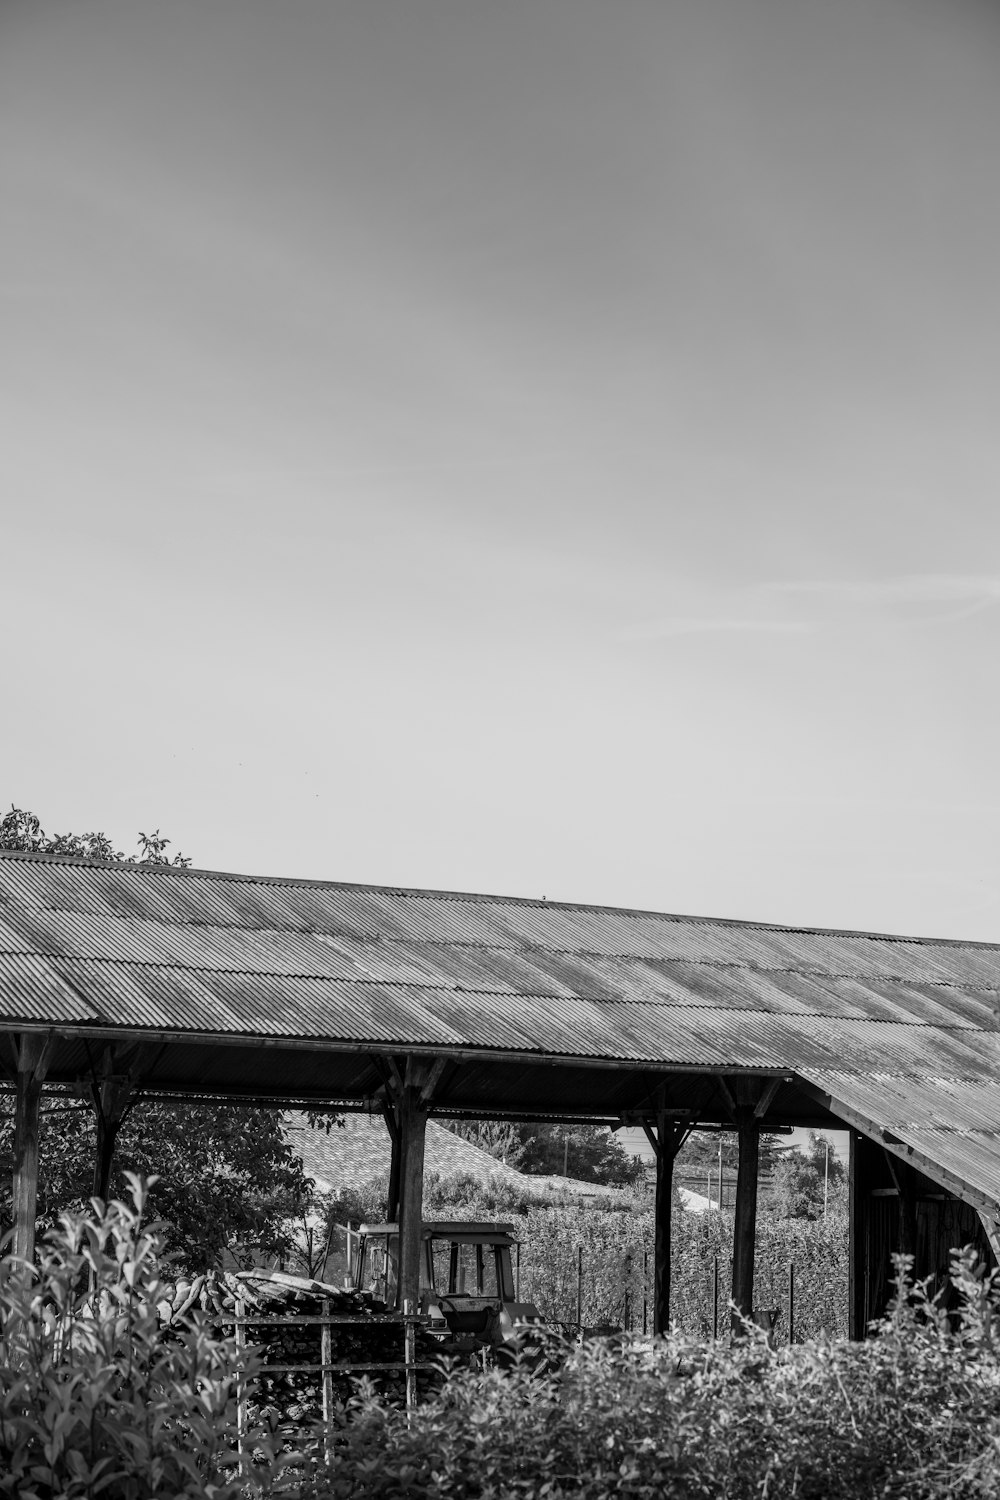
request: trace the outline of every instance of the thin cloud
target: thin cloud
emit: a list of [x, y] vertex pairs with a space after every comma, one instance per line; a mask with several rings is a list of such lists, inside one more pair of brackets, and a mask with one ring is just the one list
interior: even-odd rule
[[805, 633], [815, 628], [808, 622], [800, 620], [769, 620], [702, 617], [675, 617], [641, 623], [618, 631], [618, 639], [624, 641], [640, 641], [712, 633], [742, 634], [747, 633]]
[[619, 641], [636, 642], [708, 634], [805, 634], [856, 622], [858, 614], [881, 610], [896, 615], [895, 625], [943, 624], [962, 620], [1000, 606], [1000, 577], [989, 575], [916, 574], [869, 580], [846, 579], [789, 581], [769, 584], [751, 591], [750, 598], [781, 596], [790, 606], [794, 600], [827, 606], [826, 611], [811, 611], [784, 618], [717, 615], [684, 615], [664, 617], [622, 628], [617, 634]]
[[808, 580], [770, 585], [769, 592], [830, 600], [833, 604], [901, 607], [927, 611], [922, 618], [934, 624], [964, 619], [1000, 605], [1000, 578], [989, 575], [970, 575], [924, 574], [872, 580]]

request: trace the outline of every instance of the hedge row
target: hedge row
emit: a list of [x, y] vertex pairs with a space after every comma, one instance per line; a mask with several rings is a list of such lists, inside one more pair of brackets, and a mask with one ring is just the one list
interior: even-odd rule
[[586, 1343], [544, 1376], [523, 1367], [509, 1374], [456, 1372], [439, 1397], [407, 1416], [363, 1397], [352, 1422], [339, 1436], [333, 1462], [316, 1474], [306, 1492], [311, 1500], [449, 1500], [513, 1500], [517, 1497], [650, 1500], [656, 1497], [725, 1500], [939, 1500], [1000, 1494], [1000, 1362], [997, 1357], [998, 1309], [972, 1268], [971, 1253], [956, 1269], [956, 1280], [968, 1298], [959, 1328], [918, 1293], [898, 1301], [879, 1336], [863, 1345], [821, 1342], [773, 1351], [757, 1340], [743, 1347], [706, 1346], [682, 1339]]
[[[131, 1204], [65, 1221], [42, 1248], [37, 1269], [0, 1261], [0, 1495], [16, 1500], [79, 1500], [98, 1493], [105, 1500], [238, 1500], [255, 1495], [317, 1500], [514, 1500], [519, 1497], [645, 1500], [712, 1496], [724, 1500], [859, 1500], [994, 1496], [1000, 1492], [1000, 1273], [986, 1275], [964, 1251], [952, 1270], [961, 1305], [951, 1315], [906, 1284], [876, 1338], [863, 1345], [825, 1341], [772, 1350], [754, 1334], [742, 1348], [683, 1339], [608, 1339], [536, 1350], [510, 1369], [453, 1371], [438, 1393], [410, 1413], [379, 1398], [369, 1382], [331, 1430], [281, 1423], [281, 1414], [260, 1409], [260, 1357], [222, 1334], [208, 1314], [186, 1309], [163, 1279], [157, 1226], [144, 1223], [144, 1186], [133, 1179]], [[241, 1396], [259, 1417], [249, 1430], [237, 1430]]]

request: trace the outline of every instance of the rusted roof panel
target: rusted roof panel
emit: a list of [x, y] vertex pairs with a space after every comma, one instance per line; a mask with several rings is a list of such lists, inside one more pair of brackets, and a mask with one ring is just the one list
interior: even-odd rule
[[1, 954], [0, 959], [0, 1014], [4, 1019], [46, 1024], [65, 1023], [86, 1023], [93, 1020], [95, 1013], [93, 1005], [71, 987], [42, 959], [18, 954]]

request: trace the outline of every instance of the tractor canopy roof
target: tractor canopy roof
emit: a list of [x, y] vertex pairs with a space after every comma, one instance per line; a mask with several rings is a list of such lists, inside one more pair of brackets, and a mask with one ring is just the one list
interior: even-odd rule
[[[515, 1225], [506, 1222], [500, 1223], [457, 1221], [425, 1221], [421, 1235], [425, 1239], [440, 1239], [463, 1243], [515, 1243]], [[360, 1223], [357, 1233], [368, 1236], [396, 1235], [400, 1231], [397, 1223]]]

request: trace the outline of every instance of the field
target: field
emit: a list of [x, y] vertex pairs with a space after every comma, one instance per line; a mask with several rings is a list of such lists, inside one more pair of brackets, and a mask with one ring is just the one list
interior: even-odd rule
[[[640, 1333], [652, 1327], [653, 1214], [647, 1209], [629, 1213], [565, 1207], [529, 1210], [515, 1225], [521, 1241], [521, 1292], [551, 1319], [576, 1323], [579, 1306], [585, 1326], [611, 1325]], [[847, 1219], [844, 1213], [813, 1221], [762, 1214], [758, 1222], [754, 1307], [778, 1310], [777, 1341], [788, 1341], [790, 1267], [794, 1267], [793, 1311], [795, 1340], [847, 1335]], [[682, 1333], [708, 1339], [724, 1323], [731, 1279], [732, 1215], [718, 1212], [675, 1215], [672, 1228], [672, 1321]], [[718, 1299], [714, 1279], [718, 1264]]]

